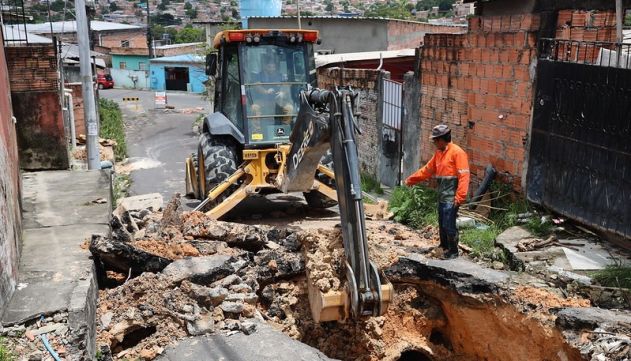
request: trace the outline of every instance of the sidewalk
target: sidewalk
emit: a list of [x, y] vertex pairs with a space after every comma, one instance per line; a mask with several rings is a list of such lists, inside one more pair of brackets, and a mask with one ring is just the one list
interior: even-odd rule
[[69, 350], [74, 345], [82, 345], [82, 351], [94, 356], [95, 310], [98, 287], [93, 262], [87, 249], [81, 245], [95, 233], [108, 234], [111, 205], [110, 177], [108, 171], [48, 171], [23, 174], [23, 234], [19, 266], [18, 285], [2, 316], [2, 326], [21, 324], [42, 316], [68, 312], [68, 326], [71, 336]]

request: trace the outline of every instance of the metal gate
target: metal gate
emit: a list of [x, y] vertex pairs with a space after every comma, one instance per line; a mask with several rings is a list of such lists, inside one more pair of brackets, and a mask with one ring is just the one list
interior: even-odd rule
[[381, 183], [390, 187], [400, 185], [401, 179], [402, 141], [401, 122], [403, 118], [403, 88], [401, 83], [387, 79], [383, 79], [382, 86], [382, 118], [380, 134], [382, 138], [382, 151], [380, 163], [380, 175]]
[[540, 59], [537, 68], [537, 85], [532, 128], [532, 136], [527, 179], [527, 196], [531, 201], [548, 207], [571, 218], [576, 219], [600, 229], [616, 233], [631, 239], [631, 71], [612, 67], [571, 63]]

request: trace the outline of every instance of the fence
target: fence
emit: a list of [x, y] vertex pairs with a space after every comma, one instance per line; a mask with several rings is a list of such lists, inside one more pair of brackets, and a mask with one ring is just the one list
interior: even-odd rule
[[543, 38], [539, 42], [539, 53], [540, 59], [544, 60], [610, 67], [624, 68], [631, 69], [631, 44], [593, 41], [583, 41], [552, 39]]

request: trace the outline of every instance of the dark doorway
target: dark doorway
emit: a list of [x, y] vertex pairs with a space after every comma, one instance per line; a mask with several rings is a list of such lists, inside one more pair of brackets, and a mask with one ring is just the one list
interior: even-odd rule
[[165, 72], [166, 90], [170, 90], [187, 91], [189, 80], [189, 69], [186, 67], [165, 67]]

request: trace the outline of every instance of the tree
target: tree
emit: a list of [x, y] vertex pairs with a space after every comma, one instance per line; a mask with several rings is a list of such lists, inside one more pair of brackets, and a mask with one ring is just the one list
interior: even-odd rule
[[333, 12], [334, 8], [333, 4], [330, 2], [328, 3], [327, 3], [325, 7], [325, 11], [329, 12], [329, 13]]
[[412, 17], [411, 10], [409, 10], [407, 4], [409, 3], [405, 0], [392, 1], [394, 2], [380, 4], [374, 3], [369, 7], [366, 11], [364, 15], [368, 17], [381, 17], [393, 19], [411, 19]]
[[233, 8], [232, 11], [232, 18], [235, 19], [239, 19], [240, 17], [239, 11], [235, 8]]
[[192, 9], [187, 9], [185, 12], [187, 16], [191, 19], [195, 19], [197, 17], [198, 13], [198, 12], [197, 8], [190, 8]]
[[175, 39], [175, 43], [185, 43], [200, 42], [204, 40], [204, 30], [195, 28], [189, 25], [188, 25], [177, 33]]
[[184, 6], [184, 9], [187, 10], [191, 10], [193, 8], [190, 2], [187, 1]]
[[51, 10], [57, 12], [62, 12], [65, 6], [65, 2], [62, 0], [56, 0], [50, 4]]
[[114, 12], [115, 11], [119, 10], [119, 8], [117, 4], [115, 3], [117, 2], [113, 2], [111, 3], [110, 3], [109, 7], [110, 11]]
[[182, 22], [182, 20], [176, 18], [172, 15], [168, 13], [160, 13], [151, 16], [151, 23], [157, 24], [165, 26], [174, 25], [180, 25]]

